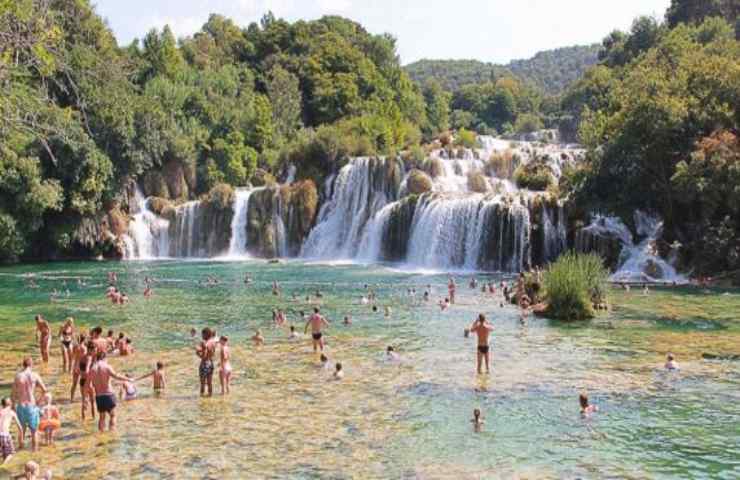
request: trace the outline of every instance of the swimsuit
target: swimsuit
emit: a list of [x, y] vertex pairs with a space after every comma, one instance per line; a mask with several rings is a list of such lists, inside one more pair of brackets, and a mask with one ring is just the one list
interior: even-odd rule
[[116, 399], [114, 394], [111, 393], [107, 394], [97, 395], [95, 398], [97, 408], [100, 413], [108, 413], [115, 409], [116, 405]]
[[214, 365], [212, 360], [202, 360], [199, 367], [199, 374], [201, 379], [204, 379], [212, 375], [214, 370]]
[[39, 426], [39, 430], [43, 432], [49, 430], [53, 431], [57, 430], [61, 427], [61, 423], [60, 419], [49, 416], [47, 419], [45, 414], [45, 418], [41, 419]]
[[312, 336], [314, 340], [320, 340], [322, 337], [322, 333], [320, 332], [316, 332], [318, 333], [313, 333]]
[[29, 428], [33, 431], [37, 431], [40, 420], [40, 413], [38, 407], [34, 405], [18, 405], [16, 408], [16, 413], [20, 422], [22, 426], [25, 426]]
[[124, 391], [125, 395], [124, 400], [128, 400], [127, 401], [136, 399], [138, 395], [137, 389], [136, 389], [135, 385], [131, 384], [132, 385], [125, 385], [124, 387]]
[[72, 342], [70, 341], [72, 340], [62, 340], [61, 342], [65, 348], [69, 348]]
[[12, 438], [10, 434], [3, 431], [0, 435], [0, 455], [2, 458], [4, 460], [15, 453], [14, 445]]
[[478, 345], [478, 352], [482, 354], [485, 354], [489, 352], [489, 345]]

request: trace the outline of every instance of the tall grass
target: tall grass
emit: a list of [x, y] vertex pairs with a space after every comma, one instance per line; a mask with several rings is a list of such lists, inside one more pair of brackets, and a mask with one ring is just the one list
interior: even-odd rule
[[547, 317], [566, 320], [580, 320], [594, 317], [594, 304], [603, 303], [606, 299], [607, 289], [608, 271], [604, 266], [602, 259], [598, 255], [569, 252], [560, 257], [549, 268], [545, 273], [544, 278], [545, 294], [548, 302]]

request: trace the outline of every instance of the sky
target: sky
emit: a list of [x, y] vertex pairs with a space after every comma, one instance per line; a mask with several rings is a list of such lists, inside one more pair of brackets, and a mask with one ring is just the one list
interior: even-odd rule
[[97, 0], [93, 0], [98, 13], [106, 18], [121, 45], [126, 45], [136, 38], [142, 38], [148, 30], [169, 24], [177, 37], [189, 36], [198, 30], [212, 13], [224, 14], [241, 26], [257, 21], [268, 11], [289, 21], [315, 19], [327, 14], [344, 16], [360, 23], [372, 33], [389, 33], [396, 37], [402, 63], [407, 64], [423, 58], [444, 59], [472, 59], [503, 64], [515, 59], [529, 58], [539, 51], [560, 47], [596, 43], [614, 29], [628, 30], [635, 16], [650, 15], [662, 18], [671, 0]]

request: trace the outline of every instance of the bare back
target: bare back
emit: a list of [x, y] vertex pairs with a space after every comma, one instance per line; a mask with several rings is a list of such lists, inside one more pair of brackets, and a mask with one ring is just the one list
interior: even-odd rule
[[325, 319], [319, 313], [315, 313], [310, 316], [309, 320], [311, 327], [312, 333], [320, 333], [325, 323]]
[[96, 394], [97, 395], [113, 394], [113, 390], [111, 384], [111, 379], [114, 377], [115, 373], [112, 367], [104, 360], [98, 360], [90, 370], [90, 378]]
[[22, 405], [36, 405], [36, 402], [34, 394], [36, 386], [39, 383], [40, 379], [37, 374], [29, 369], [26, 369], [15, 376], [14, 389], [17, 402]]
[[486, 322], [484, 323], [477, 322], [470, 331], [477, 335], [478, 339], [478, 345], [488, 345], [490, 332], [494, 329], [492, 326]]

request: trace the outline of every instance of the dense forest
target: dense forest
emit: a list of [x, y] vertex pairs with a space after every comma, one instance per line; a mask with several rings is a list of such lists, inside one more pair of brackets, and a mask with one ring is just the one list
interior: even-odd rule
[[291, 23], [268, 14], [258, 23], [242, 26], [215, 14], [191, 37], [176, 40], [169, 28], [149, 31], [141, 40], [121, 47], [88, 0], [0, 0], [0, 261], [110, 253], [114, 246], [100, 241], [102, 225], [113, 233], [125, 227], [132, 182], [138, 182], [146, 194], [174, 202], [200, 198], [217, 205], [227, 205], [234, 186], [271, 184], [294, 164], [299, 181], [296, 196], [316, 205], [318, 185], [352, 155], [400, 155], [415, 162], [424, 157], [424, 146], [455, 128], [462, 144], [475, 144], [470, 132], [510, 135], [557, 127], [565, 138], [580, 140], [589, 151], [585, 164], [564, 174], [558, 192], [577, 207], [574, 214], [595, 210], [622, 213], [638, 208], [651, 208], [666, 218], [666, 239], [684, 244], [684, 262], [699, 271], [740, 268], [740, 147], [737, 139], [740, 97], [740, 48], [737, 39], [737, 2], [673, 0], [664, 20], [638, 17], [629, 32], [612, 32], [599, 47], [560, 49], [500, 68], [463, 60], [442, 75], [433, 61], [406, 70], [400, 65], [393, 36], [369, 34], [361, 25], [338, 16]]
[[473, 60], [420, 60], [404, 67], [412, 79], [422, 86], [428, 81], [434, 79], [447, 91], [454, 92], [467, 85], [484, 83], [505, 76], [514, 76], [537, 87], [544, 93], [554, 95], [561, 93], [570, 85], [581, 77], [587, 69], [598, 62], [599, 45], [566, 47], [537, 53], [534, 57], [524, 60], [515, 60], [506, 65], [499, 65]]

